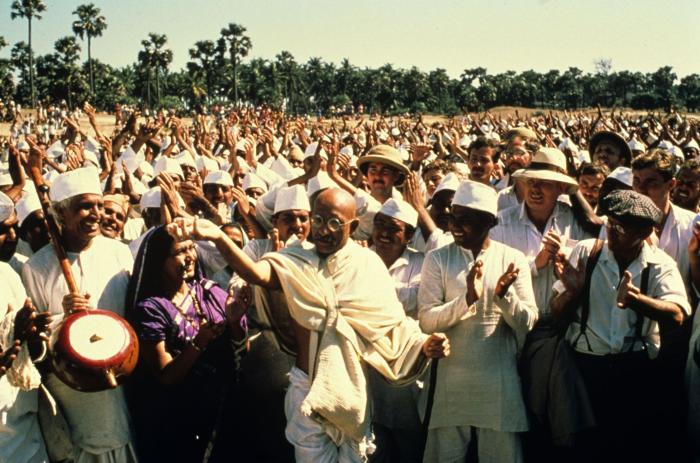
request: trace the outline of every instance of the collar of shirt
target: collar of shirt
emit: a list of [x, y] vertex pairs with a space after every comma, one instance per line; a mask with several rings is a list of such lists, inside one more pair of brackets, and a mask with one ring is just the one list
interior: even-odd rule
[[[559, 234], [559, 231], [555, 227], [558, 218], [565, 213], [565, 209], [562, 206], [558, 200], [554, 208], [547, 221], [544, 231], [541, 235], [543, 236], [553, 227]], [[538, 231], [536, 226], [532, 222], [529, 217], [527, 213], [525, 201], [520, 202], [520, 210], [519, 219], [525, 223], [528, 224]]]
[[[658, 248], [654, 248], [645, 242], [639, 255], [632, 261], [627, 269], [633, 278], [642, 272], [644, 268], [650, 264], [660, 264], [661, 262], [657, 253]], [[607, 239], [600, 254], [600, 262], [606, 264], [620, 276], [618, 264], [613, 253], [609, 250]]]

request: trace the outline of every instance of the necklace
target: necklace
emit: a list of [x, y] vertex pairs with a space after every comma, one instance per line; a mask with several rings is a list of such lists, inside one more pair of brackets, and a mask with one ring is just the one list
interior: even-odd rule
[[[191, 327], [196, 331], [203, 325], [207, 324], [207, 319], [195, 294], [192, 287], [188, 285], [188, 292], [179, 304], [172, 300], [175, 307], [186, 322]], [[185, 304], [191, 299], [195, 309], [195, 318], [187, 313], [189, 306], [185, 307]], [[189, 340], [188, 336], [187, 340]]]

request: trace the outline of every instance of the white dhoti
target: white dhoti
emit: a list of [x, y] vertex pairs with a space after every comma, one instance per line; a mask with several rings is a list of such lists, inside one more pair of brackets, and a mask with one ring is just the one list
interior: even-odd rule
[[307, 374], [298, 368], [294, 366], [290, 372], [290, 384], [285, 397], [285, 414], [288, 422], [285, 431], [286, 439], [295, 447], [295, 458], [297, 462], [329, 463], [342, 462], [363, 462], [362, 457], [354, 449], [351, 441], [345, 441], [338, 447], [327, 433], [324, 427], [321, 423], [302, 413], [301, 405], [309, 392], [311, 384]]

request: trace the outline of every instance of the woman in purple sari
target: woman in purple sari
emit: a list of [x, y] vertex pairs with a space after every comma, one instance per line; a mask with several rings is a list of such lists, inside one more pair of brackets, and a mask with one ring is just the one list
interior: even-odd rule
[[235, 403], [234, 396], [236, 361], [246, 349], [247, 332], [244, 314], [250, 299], [250, 291], [247, 287], [235, 298], [203, 275], [197, 260], [196, 250], [193, 241], [175, 242], [162, 226], [151, 231], [141, 244], [130, 283], [127, 302], [127, 316], [137, 333], [140, 343], [140, 362], [129, 388], [130, 403], [141, 461], [230, 461], [234, 438], [226, 434], [234, 432]]

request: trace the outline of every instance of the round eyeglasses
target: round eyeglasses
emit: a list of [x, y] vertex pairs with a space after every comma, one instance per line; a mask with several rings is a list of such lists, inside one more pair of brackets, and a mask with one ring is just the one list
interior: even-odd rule
[[333, 217], [326, 219], [322, 216], [317, 214], [311, 217], [311, 226], [317, 229], [322, 228], [325, 224], [330, 232], [337, 232], [341, 230], [344, 226], [352, 222], [352, 221], [345, 222], [341, 222], [338, 218]]

